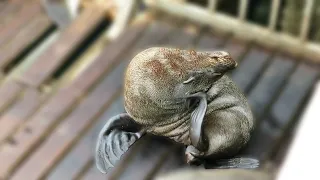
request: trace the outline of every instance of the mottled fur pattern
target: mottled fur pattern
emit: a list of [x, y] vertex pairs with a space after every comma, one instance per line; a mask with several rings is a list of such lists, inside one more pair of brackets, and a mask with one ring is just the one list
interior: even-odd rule
[[[246, 99], [243, 94], [229, 78], [224, 73], [236, 67], [236, 63], [231, 58], [229, 54], [225, 52], [217, 51], [212, 53], [200, 52], [166, 48], [158, 48], [149, 48], [135, 56], [129, 65], [126, 72], [124, 93], [126, 112], [138, 123], [143, 125], [148, 133], [168, 137], [176, 141], [187, 145], [191, 144], [189, 135], [190, 123], [190, 116], [193, 109], [189, 108], [185, 97], [193, 93], [201, 91], [207, 93], [208, 97], [208, 108], [205, 116], [204, 125], [204, 140], [210, 145], [204, 156], [219, 156], [223, 154], [231, 155], [235, 153], [248, 142], [253, 126], [253, 119], [252, 114]], [[187, 84], [183, 84], [191, 77], [197, 77], [194, 81]], [[213, 73], [221, 73], [221, 76], [212, 76]]]

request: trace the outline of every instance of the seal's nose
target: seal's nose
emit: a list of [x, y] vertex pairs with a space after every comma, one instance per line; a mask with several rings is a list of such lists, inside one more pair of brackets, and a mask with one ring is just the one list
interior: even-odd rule
[[231, 57], [230, 53], [229, 53], [225, 51], [213, 51], [215, 52], [211, 52], [210, 57], [214, 59], [215, 59], [214, 67], [216, 72], [224, 73], [237, 67], [237, 62], [232, 58]]

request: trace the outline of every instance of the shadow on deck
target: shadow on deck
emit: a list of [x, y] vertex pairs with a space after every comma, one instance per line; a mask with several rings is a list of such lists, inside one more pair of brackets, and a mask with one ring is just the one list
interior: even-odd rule
[[148, 136], [134, 146], [113, 171], [107, 175], [100, 174], [96, 168], [93, 159], [93, 150], [98, 133], [108, 118], [124, 111], [122, 95], [123, 74], [127, 65], [134, 55], [144, 49], [154, 46], [170, 46], [184, 49], [209, 50], [222, 49], [228, 51], [239, 64], [238, 68], [229, 74], [235, 82], [246, 94], [258, 123], [256, 131], [245, 153], [264, 159], [270, 159], [276, 164], [282, 156], [286, 145], [279, 146], [272, 151], [272, 147], [283, 134], [286, 127], [291, 127], [297, 121], [306, 101], [319, 74], [319, 67], [281, 53], [276, 50], [268, 50], [250, 43], [240, 42], [227, 35], [218, 34], [210, 29], [188, 22], [180, 21], [176, 25], [169, 23], [169, 18], [158, 18], [154, 20], [135, 23], [128, 28], [116, 40], [109, 42], [102, 35], [108, 23], [102, 10], [89, 8], [84, 10], [78, 19], [69, 27], [63, 31], [58, 31], [42, 11], [39, 4], [27, 1], [22, 4], [0, 4], [0, 13], [6, 13], [6, 18], [0, 15], [1, 28], [0, 33], [0, 68], [2, 75], [0, 90], [0, 160], [0, 179], [131, 179], [152, 179], [154, 176], [186, 166], [183, 159], [183, 148], [164, 139]]

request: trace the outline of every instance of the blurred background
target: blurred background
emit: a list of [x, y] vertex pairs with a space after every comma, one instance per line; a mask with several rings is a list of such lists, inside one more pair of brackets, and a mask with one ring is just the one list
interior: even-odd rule
[[[133, 180], [152, 179], [182, 169], [192, 173], [194, 169], [210, 169], [210, 164], [205, 167], [189, 167], [184, 161], [184, 147], [165, 138], [148, 135], [134, 145], [110, 173], [102, 175], [95, 166], [93, 156], [97, 134], [109, 118], [124, 111], [122, 91], [124, 71], [131, 59], [139, 52], [149, 47], [163, 46], [203, 51], [226, 50], [240, 64], [236, 69], [228, 74], [246, 95], [255, 117], [257, 124], [250, 143], [238, 154], [255, 157], [261, 161], [259, 172], [251, 179], [274, 179], [284, 161], [291, 143], [294, 139], [296, 130], [306, 117], [302, 116], [305, 111], [316, 106], [311, 104], [316, 101], [313, 94], [317, 93], [315, 86], [319, 79], [320, 45], [320, 1], [312, 0], [0, 0], [0, 180], [9, 179], [33, 180], [38, 179], [124, 179]], [[181, 174], [171, 179], [191, 178], [193, 174]], [[230, 179], [238, 179], [241, 174], [227, 173]], [[205, 178], [214, 177], [219, 180], [220, 175], [212, 174]]]

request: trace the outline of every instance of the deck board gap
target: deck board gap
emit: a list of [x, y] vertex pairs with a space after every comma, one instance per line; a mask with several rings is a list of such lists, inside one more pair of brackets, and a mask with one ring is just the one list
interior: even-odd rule
[[[290, 71], [288, 75], [286, 77], [283, 83], [278, 89], [277, 93], [273, 96], [269, 104], [267, 105], [265, 110], [263, 114], [261, 114], [261, 116], [257, 117], [263, 119], [270, 113], [272, 107], [276, 102], [277, 100], [281, 95], [284, 90], [287, 86], [290, 81], [290, 78], [297, 69], [300, 64], [299, 62], [295, 62], [294, 65], [294, 66]], [[274, 124], [276, 124], [275, 122]]]
[[261, 69], [261, 71], [258, 75], [254, 77], [248, 86], [244, 91], [245, 94], [250, 94], [250, 93], [254, 88], [257, 84], [257, 83], [261, 78], [263, 75], [263, 74], [273, 61], [274, 59], [274, 57], [275, 55], [273, 51], [271, 54], [270, 52], [268, 59], [267, 57], [266, 61]]
[[98, 24], [98, 25], [92, 33], [84, 40], [74, 53], [71, 54], [61, 66], [57, 68], [57, 69], [52, 75], [47, 82], [56, 80], [62, 77], [67, 70], [74, 64], [75, 64], [78, 59], [79, 61], [79, 57], [85, 53], [85, 51], [87, 51], [93, 43], [94, 43], [102, 36], [104, 31], [109, 27], [110, 21], [106, 20], [105, 20]]
[[22, 50], [19, 54], [3, 68], [3, 72], [6, 76], [7, 75], [16, 67], [20, 65], [25, 58], [26, 57], [33, 51], [51, 34], [55, 31], [57, 27], [56, 26], [52, 24], [36, 39], [29, 45]]

